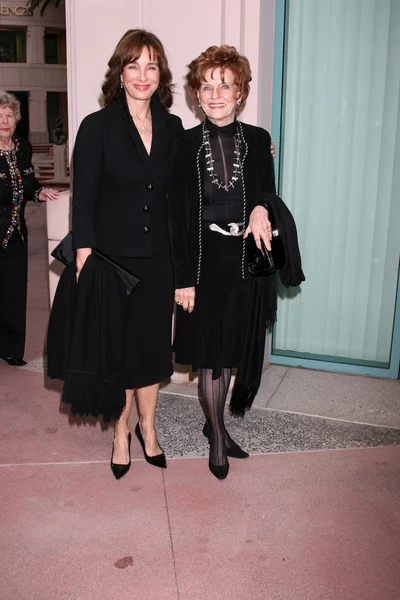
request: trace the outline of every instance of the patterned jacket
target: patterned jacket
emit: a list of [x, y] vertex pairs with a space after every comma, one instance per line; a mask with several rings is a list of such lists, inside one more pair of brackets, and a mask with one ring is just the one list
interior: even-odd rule
[[9, 239], [15, 230], [19, 231], [22, 238], [26, 241], [27, 231], [24, 214], [26, 202], [30, 200], [38, 202], [38, 195], [42, 189], [35, 176], [34, 169], [32, 163], [32, 148], [30, 143], [22, 138], [14, 138], [15, 149], [10, 152], [0, 150], [0, 247], [6, 248]]

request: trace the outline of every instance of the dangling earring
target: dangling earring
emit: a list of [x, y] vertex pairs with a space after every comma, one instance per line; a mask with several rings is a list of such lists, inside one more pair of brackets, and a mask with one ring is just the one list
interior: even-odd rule
[[122, 82], [121, 80], [120, 85], [121, 89], [124, 87]]
[[240, 108], [241, 104], [241, 100], [239, 99], [237, 102], [237, 108]]

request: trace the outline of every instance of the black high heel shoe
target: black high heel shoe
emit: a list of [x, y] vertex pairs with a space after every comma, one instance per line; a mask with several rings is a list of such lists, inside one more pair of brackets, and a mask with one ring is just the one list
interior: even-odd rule
[[[249, 454], [243, 450], [235, 442], [231, 442], [234, 444], [230, 447], [226, 446], [226, 452], [228, 457], [240, 459], [244, 459], [249, 457]], [[203, 435], [210, 441], [211, 429], [207, 420], [203, 428]]]
[[0, 356], [0, 358], [6, 362], [11, 366], [23, 366], [27, 364], [23, 359], [15, 357], [8, 357]]
[[113, 474], [117, 480], [121, 479], [125, 475], [127, 474], [130, 468], [131, 464], [131, 435], [129, 432], [128, 437], [129, 460], [129, 464], [119, 464], [113, 463], [114, 445], [114, 441], [112, 448], [112, 455], [110, 465]]
[[229, 463], [227, 460], [226, 464], [219, 466], [212, 464], [211, 460], [209, 458], [209, 468], [212, 473], [217, 479], [222, 480], [226, 478], [228, 474], [229, 470]]
[[150, 464], [164, 469], [167, 468], [166, 458], [163, 451], [159, 454], [154, 456], [150, 456], [146, 453], [144, 440], [141, 431], [139, 423], [137, 423], [135, 430], [135, 434], [142, 448], [144, 455], [146, 461]]
[[211, 435], [209, 441], [210, 445], [209, 464], [209, 468], [211, 472], [217, 479], [222, 480], [226, 478], [228, 474], [229, 470], [229, 463], [227, 459], [226, 452], [226, 448], [224, 448], [225, 452], [223, 458], [225, 458], [225, 463], [221, 465], [217, 465], [213, 464], [211, 457], [212, 453], [212, 448]]

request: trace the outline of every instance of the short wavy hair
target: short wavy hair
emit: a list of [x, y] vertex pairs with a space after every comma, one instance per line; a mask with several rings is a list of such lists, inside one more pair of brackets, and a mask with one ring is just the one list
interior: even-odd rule
[[20, 105], [20, 101], [12, 94], [4, 90], [0, 90], [0, 107], [6, 106], [10, 108], [14, 113], [17, 124], [21, 118]]
[[221, 77], [224, 82], [224, 73], [226, 69], [230, 69], [234, 75], [235, 79], [235, 84], [238, 89], [242, 104], [246, 101], [250, 91], [251, 71], [249, 62], [247, 58], [239, 53], [235, 47], [227, 45], [212, 46], [203, 52], [188, 65], [189, 70], [186, 76], [189, 91], [194, 101], [198, 102], [198, 94], [204, 79], [205, 74], [208, 69], [212, 69], [221, 68]]
[[166, 108], [170, 108], [173, 101], [172, 92], [173, 94], [172, 74], [170, 70], [164, 48], [160, 40], [153, 33], [140, 29], [133, 29], [127, 31], [121, 39], [108, 63], [108, 68], [102, 88], [105, 107], [114, 104], [119, 98], [122, 91], [120, 83], [120, 76], [125, 66], [139, 58], [144, 48], [147, 48], [150, 56], [154, 58], [158, 65], [160, 72], [160, 80], [159, 87], [157, 91], [161, 104]]

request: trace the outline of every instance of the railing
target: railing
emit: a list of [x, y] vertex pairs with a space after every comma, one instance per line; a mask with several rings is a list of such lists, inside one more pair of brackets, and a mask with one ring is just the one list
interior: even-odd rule
[[68, 149], [66, 145], [40, 144], [34, 144], [32, 162], [35, 169], [36, 176], [39, 182], [45, 185], [51, 182], [57, 183], [65, 185], [69, 183], [69, 172]]

